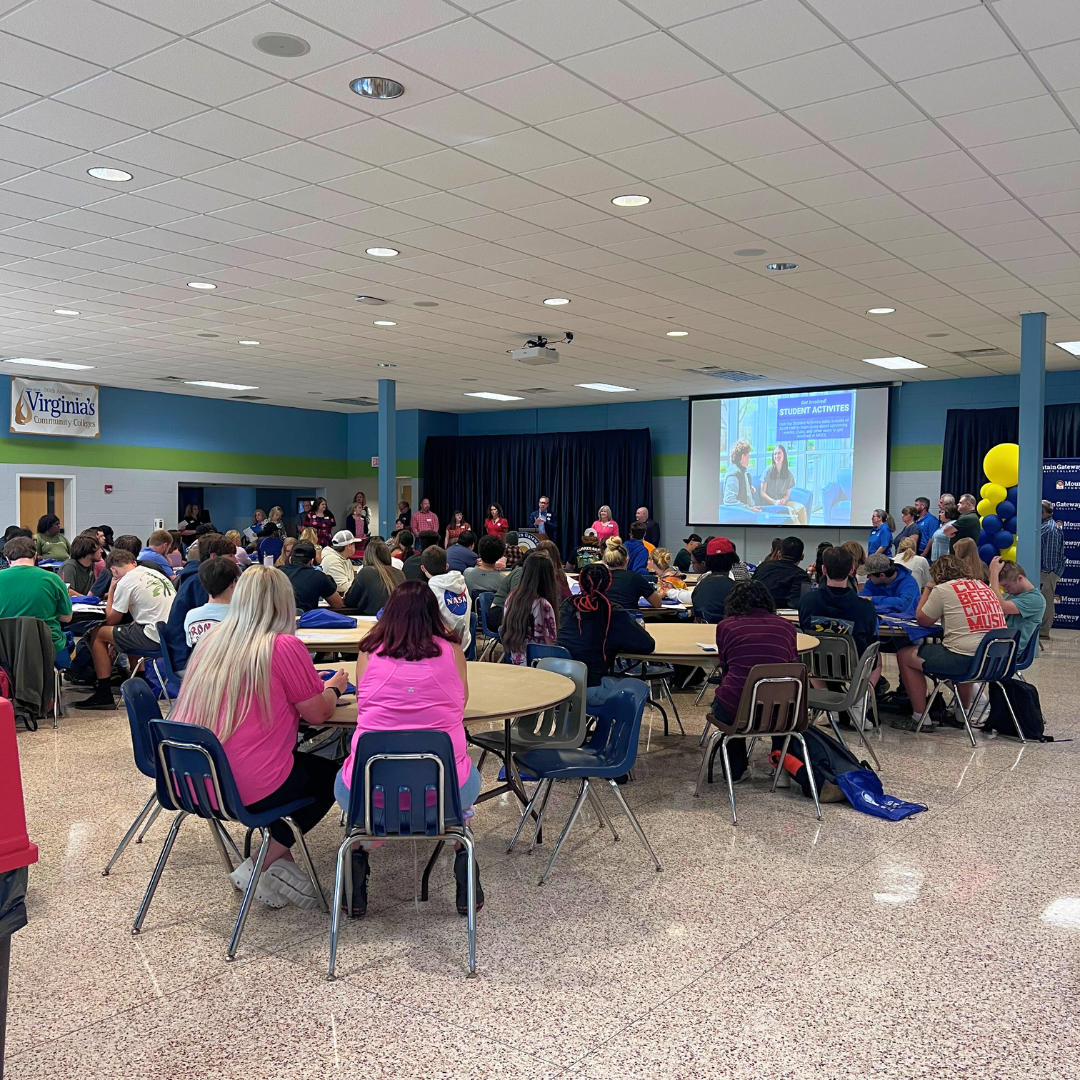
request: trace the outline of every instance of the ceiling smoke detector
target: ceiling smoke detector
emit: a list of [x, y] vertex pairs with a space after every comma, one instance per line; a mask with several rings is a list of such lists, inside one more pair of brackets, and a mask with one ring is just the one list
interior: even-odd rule
[[356, 302], [372, 306], [379, 306], [384, 305], [387, 301], [384, 299], [372, 296], [362, 294], [355, 297]]
[[255, 48], [271, 56], [284, 57], [297, 57], [307, 54], [310, 50], [310, 44], [302, 38], [288, 34], [268, 33], [256, 37], [253, 41]]
[[705, 367], [693, 370], [693, 373], [735, 382], [763, 381], [767, 376], [742, 371], [715, 367]]

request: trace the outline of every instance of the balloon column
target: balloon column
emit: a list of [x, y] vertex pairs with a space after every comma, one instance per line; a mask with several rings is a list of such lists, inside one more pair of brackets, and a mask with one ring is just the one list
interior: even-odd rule
[[980, 556], [987, 564], [997, 554], [1007, 561], [1016, 561], [1016, 507], [1019, 460], [1019, 445], [1011, 443], [1002, 443], [991, 448], [984, 457], [983, 468], [989, 482], [980, 489], [981, 499], [977, 507], [982, 527], [978, 542]]

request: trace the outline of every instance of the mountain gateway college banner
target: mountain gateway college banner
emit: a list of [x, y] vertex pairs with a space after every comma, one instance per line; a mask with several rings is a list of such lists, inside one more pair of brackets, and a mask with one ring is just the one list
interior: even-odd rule
[[1046, 458], [1043, 464], [1043, 497], [1054, 504], [1053, 518], [1058, 522], [1063, 534], [1064, 570], [1055, 590], [1055, 618], [1053, 624], [1055, 628], [1080, 628], [1080, 458], [1054, 459]]
[[11, 377], [11, 411], [10, 432], [17, 433], [86, 438], [95, 438], [100, 435], [98, 386], [94, 385], [75, 384]]

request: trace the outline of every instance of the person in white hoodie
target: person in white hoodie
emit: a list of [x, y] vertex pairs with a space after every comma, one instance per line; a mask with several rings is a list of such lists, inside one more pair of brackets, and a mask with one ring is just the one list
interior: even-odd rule
[[463, 575], [460, 571], [452, 571], [448, 569], [446, 549], [436, 545], [425, 548], [421, 555], [421, 570], [437, 600], [444, 622], [460, 636], [463, 651], [468, 652], [471, 642], [471, 622], [472, 600]]
[[350, 530], [343, 530], [334, 534], [331, 545], [323, 549], [320, 569], [333, 579], [339, 594], [345, 594], [351, 585], [356, 572], [351, 560], [355, 552], [356, 538]]

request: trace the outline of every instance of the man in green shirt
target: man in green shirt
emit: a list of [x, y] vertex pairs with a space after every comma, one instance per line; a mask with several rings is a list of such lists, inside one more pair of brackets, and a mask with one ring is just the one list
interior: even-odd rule
[[35, 539], [18, 537], [7, 542], [4, 551], [10, 565], [0, 573], [0, 618], [12, 618], [26, 616], [41, 619], [49, 625], [57, 658], [67, 654], [66, 637], [61, 624], [67, 624], [72, 619], [72, 607], [67, 589], [58, 575], [35, 566]]
[[977, 543], [981, 528], [981, 520], [976, 510], [976, 501], [974, 496], [970, 494], [962, 494], [956, 505], [960, 516], [953, 522], [946, 523], [945, 532], [950, 540], [950, 551], [954, 550], [956, 542], [963, 538], [970, 538]]
[[37, 557], [64, 561], [70, 557], [70, 546], [68, 540], [60, 531], [61, 525], [58, 517], [51, 514], [40, 517], [37, 528], [37, 533], [34, 538]]
[[1026, 649], [1033, 634], [1039, 631], [1046, 605], [1046, 601], [1039, 588], [1027, 578], [1022, 567], [1014, 561], [1006, 562], [999, 556], [995, 556], [989, 565], [990, 585], [999, 595], [1002, 608], [1005, 613], [1007, 629], [1019, 631], [1018, 654]]

